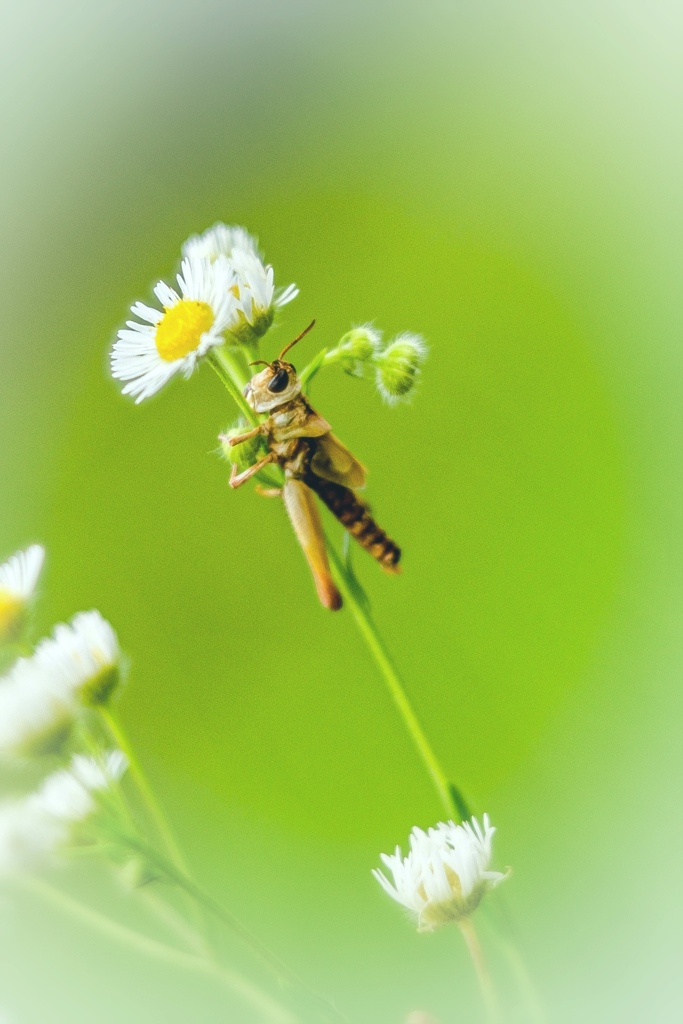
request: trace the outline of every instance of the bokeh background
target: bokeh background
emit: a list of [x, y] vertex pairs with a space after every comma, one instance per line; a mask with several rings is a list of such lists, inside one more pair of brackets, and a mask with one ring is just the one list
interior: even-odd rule
[[[50, 549], [38, 627], [95, 605], [115, 623], [132, 665], [120, 711], [202, 881], [360, 1024], [399, 1024], [420, 1008], [444, 1024], [483, 1020], [476, 984], [456, 930], [418, 937], [369, 876], [380, 855], [442, 812], [348, 615], [321, 610], [280, 504], [228, 489], [226, 467], [215, 457], [216, 433], [234, 418], [227, 396], [208, 368], [136, 409], [107, 377], [106, 352], [130, 302], [174, 270], [182, 239], [222, 218], [257, 233], [281, 285], [295, 279], [302, 290], [264, 346], [272, 354], [315, 315], [319, 323], [298, 362], [358, 323], [424, 332], [432, 352], [413, 405], [387, 410], [369, 385], [330, 371], [315, 382], [314, 402], [371, 471], [369, 495], [379, 518], [406, 551], [402, 578], [387, 578], [362, 554], [356, 565], [433, 743], [475, 807], [496, 821], [496, 865], [515, 867], [504, 896], [550, 1022], [672, 1022], [681, 1020], [681, 610], [681, 177], [682, 10], [670, 0], [481, 0], [475, 3], [100, 0], [2, 4], [0, 223], [0, 553], [39, 539]], [[135, 957], [6, 887], [0, 897], [0, 1008], [3, 1024], [249, 1022], [249, 1014], [219, 989]], [[64, 872], [60, 885], [134, 922], [134, 903], [104, 871]], [[483, 915], [481, 933], [505, 987], [505, 973]], [[508, 1020], [530, 1019], [508, 990]]]

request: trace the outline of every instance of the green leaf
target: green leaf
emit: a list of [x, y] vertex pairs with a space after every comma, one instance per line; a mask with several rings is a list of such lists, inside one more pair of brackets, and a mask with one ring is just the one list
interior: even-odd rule
[[357, 576], [354, 569], [352, 559], [353, 548], [352, 548], [350, 535], [345, 531], [342, 538], [342, 559], [344, 566], [346, 581], [355, 598], [366, 614], [371, 614], [371, 604], [368, 596]]

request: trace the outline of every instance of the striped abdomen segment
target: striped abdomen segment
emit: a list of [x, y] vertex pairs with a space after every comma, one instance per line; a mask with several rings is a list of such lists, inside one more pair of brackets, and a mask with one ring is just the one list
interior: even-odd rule
[[306, 485], [316, 492], [322, 501], [349, 532], [387, 571], [395, 572], [399, 571], [398, 563], [401, 555], [400, 549], [375, 522], [367, 508], [350, 488], [324, 479], [309, 471], [304, 478]]

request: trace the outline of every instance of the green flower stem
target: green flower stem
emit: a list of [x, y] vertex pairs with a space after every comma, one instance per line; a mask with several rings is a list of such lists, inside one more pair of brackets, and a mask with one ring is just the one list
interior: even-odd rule
[[458, 922], [460, 929], [465, 941], [476, 971], [483, 999], [490, 1024], [501, 1024], [500, 1009], [493, 984], [483, 953], [479, 940], [471, 920], [468, 916]]
[[528, 1020], [534, 1024], [547, 1024], [547, 1015], [522, 956], [514, 943], [502, 935], [498, 929], [492, 929], [493, 935], [503, 953], [507, 959], [519, 991], [526, 1005], [528, 1014]]
[[[98, 797], [101, 804], [122, 817], [130, 828], [136, 828], [133, 816], [123, 793], [120, 780], [114, 781], [108, 788], [100, 791]], [[82, 719], [77, 726], [77, 735], [85, 748], [93, 759], [99, 764], [102, 760], [102, 750], [100, 742], [95, 738]], [[97, 849], [103, 852], [103, 844], [97, 843]]]
[[176, 866], [184, 873], [188, 872], [186, 861], [177, 843], [163, 811], [150, 785], [138, 759], [121, 725], [111, 710], [104, 706], [99, 710], [115, 742], [127, 757], [129, 764], [130, 772], [155, 824], [156, 828]]
[[249, 424], [256, 426], [259, 422], [259, 417], [249, 405], [244, 396], [243, 390], [250, 377], [245, 373], [246, 366], [240, 363], [240, 356], [226, 345], [211, 349], [209, 360], [214, 369]]
[[174, 883], [184, 892], [231, 930], [257, 957], [274, 975], [282, 983], [286, 983], [311, 997], [327, 1015], [332, 1015], [332, 1019], [339, 1021], [347, 1021], [342, 1013], [333, 1006], [326, 997], [322, 996], [309, 986], [294, 972], [281, 961], [279, 957], [249, 931], [238, 919], [198, 885], [195, 881], [160, 854], [144, 840], [134, 835], [119, 835], [119, 841], [142, 856], [164, 874], [170, 882]]
[[[243, 394], [244, 386], [249, 379], [248, 368], [243, 357], [228, 346], [222, 346], [212, 350], [209, 356], [209, 361], [237, 405], [240, 411], [250, 425], [257, 426], [262, 419], [248, 404]], [[282, 487], [282, 474], [266, 469], [259, 472], [256, 478], [265, 485], [272, 488]]]
[[244, 977], [219, 965], [215, 961], [182, 951], [136, 931], [79, 902], [48, 883], [33, 876], [27, 876], [20, 881], [24, 887], [73, 918], [113, 940], [123, 946], [173, 967], [180, 968], [215, 979], [253, 1008], [272, 1024], [299, 1024], [299, 1019], [283, 1006]]
[[355, 620], [359, 630], [381, 674], [409, 734], [427, 770], [448, 816], [454, 815], [459, 821], [462, 816], [462, 807], [454, 794], [453, 789], [419, 721], [401, 680], [389, 656], [368, 609], [357, 595], [357, 587], [346, 566], [332, 544], [328, 540], [327, 545], [336, 582]]
[[150, 886], [146, 886], [137, 890], [138, 896], [152, 913], [195, 954], [215, 961], [214, 951], [201, 933], [190, 926], [184, 918], [169, 904], [158, 896]]
[[[112, 711], [103, 705], [100, 709], [103, 718], [113, 738], [128, 759], [130, 771], [139, 792], [174, 864], [185, 875], [190, 875], [185, 858], [176, 841], [173, 833], [161, 806], [158, 801], [142, 767], [124, 730]], [[190, 898], [189, 911], [197, 928], [202, 929], [204, 922], [195, 902]], [[130, 827], [134, 827], [127, 806], [119, 793], [123, 809], [124, 817]]]
[[301, 386], [304, 393], [308, 393], [311, 382], [321, 369], [327, 362], [328, 349], [323, 348], [305, 368], [299, 375]]

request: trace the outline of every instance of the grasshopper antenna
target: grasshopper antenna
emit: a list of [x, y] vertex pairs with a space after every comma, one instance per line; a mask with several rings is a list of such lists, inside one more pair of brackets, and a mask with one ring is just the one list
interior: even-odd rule
[[307, 334], [309, 333], [316, 323], [315, 318], [298, 336], [283, 349], [278, 358], [280, 360], [282, 360], [283, 356]]

